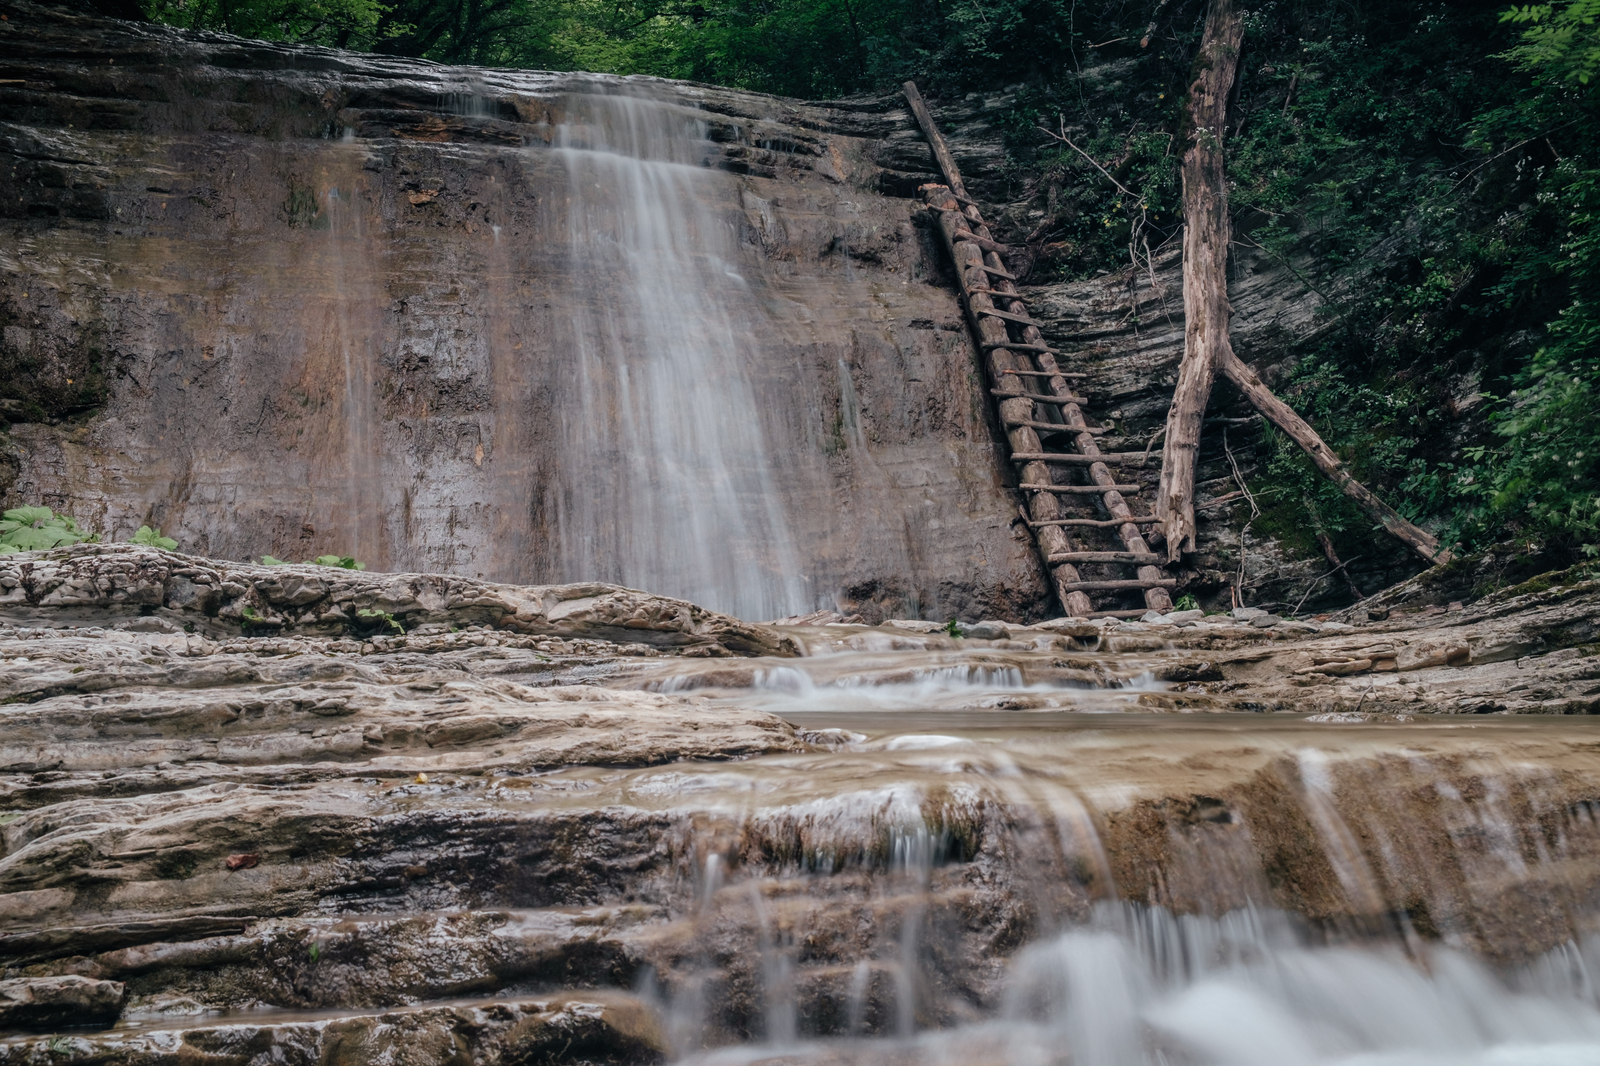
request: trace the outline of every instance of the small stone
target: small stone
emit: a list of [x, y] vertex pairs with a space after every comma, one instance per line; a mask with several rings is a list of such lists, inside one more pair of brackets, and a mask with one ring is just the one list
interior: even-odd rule
[[1205, 612], [1200, 609], [1192, 609], [1188, 610], [1175, 610], [1167, 616], [1173, 623], [1181, 624], [1199, 621], [1204, 618]]
[[1232, 618], [1243, 621], [1251, 621], [1257, 618], [1267, 616], [1268, 612], [1262, 609], [1245, 607], [1237, 607], [1232, 610]]
[[1262, 612], [1257, 615], [1251, 617], [1248, 621], [1251, 626], [1255, 628], [1270, 628], [1284, 621], [1281, 617]]
[[182, 632], [181, 627], [164, 619], [153, 617], [143, 617], [118, 624], [115, 628], [122, 631], [138, 633], [151, 633], [174, 634]]
[[958, 625], [959, 630], [964, 638], [982, 640], [1001, 640], [1010, 638], [1010, 631], [1006, 626], [998, 621], [985, 620], [973, 625]]
[[1171, 616], [1153, 610], [1149, 610], [1138, 620], [1146, 624], [1165, 625], [1169, 625], [1173, 623], [1175, 619]]

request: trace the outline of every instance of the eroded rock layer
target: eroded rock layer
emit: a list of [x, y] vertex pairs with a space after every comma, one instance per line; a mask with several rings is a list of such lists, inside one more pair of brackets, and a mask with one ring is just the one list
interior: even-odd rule
[[[434, 1063], [451, 1047], [482, 1062], [646, 1062], [707, 1044], [963, 1026], [1001, 1010], [1027, 950], [1127, 900], [1147, 909], [1127, 921], [1271, 909], [1318, 943], [1402, 935], [1515, 966], [1589, 937], [1600, 906], [1600, 741], [1588, 718], [1427, 712], [1589, 710], [1598, 586], [1549, 578], [1463, 610], [1401, 613], [1382, 623], [1293, 623], [1267, 616], [1000, 625], [957, 639], [926, 623], [762, 629], [627, 590], [585, 589], [591, 613], [554, 617], [571, 592], [416, 576], [212, 563], [153, 550], [94, 546], [8, 558], [8, 624], [0, 628], [0, 955], [0, 1025], [51, 1032], [69, 1003], [121, 1017], [109, 1032], [0, 1039], [0, 1061], [44, 1062], [63, 1050], [110, 1062], [321, 1062], [340, 1055]], [[418, 625], [400, 634], [337, 635], [311, 605], [255, 636], [193, 604], [133, 603], [128, 592], [207, 573], [269, 609], [294, 581], [323, 580], [330, 595], [388, 595], [379, 606]], [[654, 630], [586, 628], [609, 597], [683, 608]], [[746, 658], [695, 656], [712, 636], [722, 648], [789, 650]], [[1274, 710], [1306, 713], [1148, 717], [1149, 712]]]

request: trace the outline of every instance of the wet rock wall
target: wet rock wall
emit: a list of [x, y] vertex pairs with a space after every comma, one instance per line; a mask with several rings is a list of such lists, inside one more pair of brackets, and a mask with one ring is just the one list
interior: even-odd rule
[[552, 483], [603, 494], [610, 486], [563, 457], [556, 384], [566, 369], [558, 309], [572, 294], [547, 230], [563, 180], [549, 147], [550, 131], [585, 93], [647, 91], [705, 115], [703, 194], [738, 237], [742, 272], [754, 289], [748, 363], [780, 475], [774, 478], [814, 605], [893, 614], [1035, 617], [1050, 611], [1032, 545], [1020, 529], [965, 331], [933, 246], [901, 195], [919, 179], [892, 156], [909, 120], [890, 110], [815, 107], [705, 88], [576, 76], [474, 71], [101, 21], [24, 3], [5, 4], [0, 151], [11, 189], [0, 201], [6, 234], [0, 290], [8, 445], [3, 502], [55, 505], [115, 539], [149, 522], [197, 552], [228, 558], [353, 553], [375, 569], [444, 571], [496, 580], [563, 581], [546, 500]]

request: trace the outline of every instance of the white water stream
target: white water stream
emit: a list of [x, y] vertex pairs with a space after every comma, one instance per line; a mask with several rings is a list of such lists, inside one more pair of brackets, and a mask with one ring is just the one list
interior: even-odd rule
[[947, 1066], [1588, 1066], [1600, 1061], [1600, 1012], [1590, 976], [1600, 961], [1597, 945], [1558, 952], [1510, 975], [1497, 974], [1463, 953], [1437, 949], [1413, 958], [1390, 946], [1312, 947], [1276, 912], [1240, 911], [1213, 918], [1177, 917], [1160, 908], [1105, 905], [1090, 925], [1029, 946], [1013, 961], [1005, 1005], [999, 1018], [883, 1040], [788, 1041], [788, 1058], [777, 1059], [771, 1046], [728, 1048], [685, 1055], [678, 1061], [715, 1066], [777, 1061]]

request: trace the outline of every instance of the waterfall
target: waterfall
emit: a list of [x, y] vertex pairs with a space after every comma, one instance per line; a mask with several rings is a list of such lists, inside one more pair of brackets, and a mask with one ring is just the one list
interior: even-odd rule
[[778, 476], [756, 395], [751, 357], [764, 320], [740, 268], [736, 224], [708, 206], [715, 183], [731, 177], [698, 165], [707, 130], [697, 112], [647, 96], [586, 93], [569, 96], [552, 142], [568, 181], [546, 207], [553, 238], [566, 240], [567, 276], [552, 314], [558, 349], [570, 353], [553, 405], [562, 444], [562, 479], [547, 487], [544, 508], [551, 519], [557, 580], [604, 580], [673, 595], [747, 618], [771, 618], [812, 608], [774, 478]]

